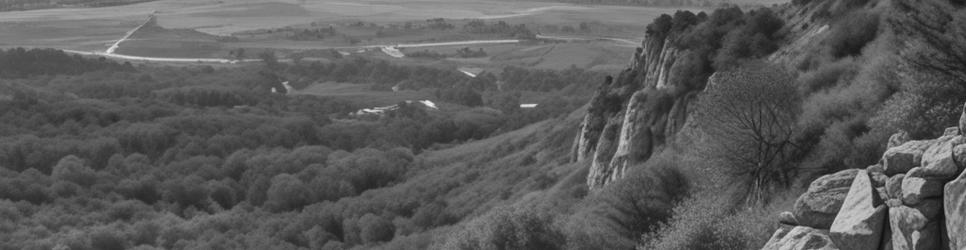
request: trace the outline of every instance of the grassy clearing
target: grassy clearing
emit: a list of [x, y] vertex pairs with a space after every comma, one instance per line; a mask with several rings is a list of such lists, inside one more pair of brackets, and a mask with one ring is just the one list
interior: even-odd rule
[[416, 91], [408, 90], [395, 92], [389, 91], [378, 91], [370, 89], [370, 85], [364, 84], [338, 83], [329, 82], [324, 83], [316, 83], [302, 90], [298, 90], [293, 94], [300, 94], [321, 96], [338, 98], [352, 101], [362, 106], [370, 107], [373, 106], [385, 106], [399, 103], [408, 100], [414, 100], [435, 99], [430, 92], [422, 91]]

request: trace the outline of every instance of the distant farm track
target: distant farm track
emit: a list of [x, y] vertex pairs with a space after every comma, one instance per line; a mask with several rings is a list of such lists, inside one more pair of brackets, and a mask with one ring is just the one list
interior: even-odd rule
[[[129, 36], [130, 32], [124, 39], [119, 40], [105, 52], [93, 51], [64, 50], [65, 52], [82, 55], [91, 56], [100, 56], [110, 58], [128, 60], [157, 62], [180, 63], [227, 63], [250, 62], [258, 62], [262, 60], [258, 59], [249, 59], [237, 60], [221, 58], [180, 58], [150, 57], [136, 56], [119, 54], [114, 52], [119, 44]], [[391, 45], [373, 45], [332, 47], [321, 46], [313, 49], [343, 49], [347, 50], [383, 48], [389, 47], [400, 48], [436, 47], [451, 46], [459, 46], [485, 44], [498, 44], [519, 43], [521, 40], [478, 40], [428, 43], [397, 44]]]
[[133, 29], [127, 32], [122, 38], [118, 40], [109, 47], [106, 51], [107, 54], [114, 54], [114, 53], [119, 47], [121, 43], [129, 39], [132, 35], [145, 26], [155, 21], [155, 16], [151, 15], [145, 22]]

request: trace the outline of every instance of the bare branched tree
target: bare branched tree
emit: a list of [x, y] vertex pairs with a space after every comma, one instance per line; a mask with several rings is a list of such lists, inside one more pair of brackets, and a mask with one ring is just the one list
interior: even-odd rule
[[901, 38], [906, 48], [900, 53], [910, 64], [928, 72], [948, 76], [958, 80], [959, 84], [966, 85], [966, 9], [948, 1], [936, 0], [899, 0], [895, 1], [899, 13], [890, 16], [889, 22], [898, 35], [905, 36]]
[[699, 102], [696, 122], [706, 137], [702, 152], [726, 165], [725, 172], [745, 182], [749, 190], [746, 202], [753, 203], [767, 202], [767, 192], [775, 187], [790, 185], [793, 168], [791, 160], [801, 149], [794, 142], [795, 123], [799, 107], [799, 99], [791, 77], [782, 70], [763, 63], [756, 63], [735, 70], [717, 73], [716, 80], [710, 83]]

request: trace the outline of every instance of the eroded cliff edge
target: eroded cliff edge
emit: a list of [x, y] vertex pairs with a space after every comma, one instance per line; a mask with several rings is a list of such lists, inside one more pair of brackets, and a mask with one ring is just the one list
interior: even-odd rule
[[649, 31], [642, 44], [631, 60], [630, 67], [622, 72], [615, 78], [608, 78], [598, 90], [598, 94], [591, 101], [588, 112], [583, 121], [573, 147], [574, 161], [591, 160], [590, 172], [587, 181], [590, 189], [596, 189], [620, 177], [630, 165], [647, 160], [655, 152], [664, 146], [669, 138], [673, 137], [682, 126], [686, 118], [688, 105], [703, 87], [688, 87], [676, 81], [671, 73], [676, 64], [680, 50], [672, 46], [667, 35]]

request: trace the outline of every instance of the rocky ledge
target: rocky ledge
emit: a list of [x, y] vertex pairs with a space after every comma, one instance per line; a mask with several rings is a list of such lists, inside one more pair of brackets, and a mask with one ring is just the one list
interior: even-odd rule
[[966, 171], [966, 139], [961, 131], [966, 131], [966, 124], [961, 123], [959, 127], [949, 128], [939, 139], [910, 141], [904, 132], [890, 137], [888, 148], [879, 163], [864, 169], [850, 169], [823, 176], [811, 183], [807, 191], [798, 198], [792, 212], [784, 212], [778, 216], [782, 225], [762, 249], [843, 249], [847, 250], [898, 249], [966, 249]]

